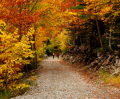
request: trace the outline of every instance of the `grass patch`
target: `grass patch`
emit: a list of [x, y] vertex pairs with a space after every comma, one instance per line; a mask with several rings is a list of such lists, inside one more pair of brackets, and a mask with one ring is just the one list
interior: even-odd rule
[[114, 76], [110, 77], [110, 83], [111, 85], [120, 86], [120, 73], [119, 76], [115, 77], [117, 76]]
[[0, 92], [0, 99], [10, 99], [11, 95], [10, 92], [6, 92], [3, 90], [1, 91]]
[[106, 70], [100, 70], [99, 75], [105, 83], [115, 86], [119, 87], [118, 86], [120, 87], [120, 74], [117, 76], [113, 75], [112, 77]]

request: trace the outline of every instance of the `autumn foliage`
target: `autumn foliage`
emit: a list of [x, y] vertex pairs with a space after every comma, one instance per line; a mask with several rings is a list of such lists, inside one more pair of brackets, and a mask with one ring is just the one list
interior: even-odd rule
[[[120, 0], [0, 0], [0, 90], [17, 90], [21, 88], [29, 87], [28, 85], [22, 84], [18, 84], [18, 80], [22, 77], [23, 73], [22, 69], [29, 64], [33, 63], [33, 68], [37, 68], [37, 62], [44, 56], [46, 49], [51, 53], [55, 51], [60, 51], [64, 53], [76, 45], [80, 45], [84, 44], [88, 47], [87, 54], [91, 52], [96, 51], [100, 48], [104, 49], [105, 51], [112, 50], [112, 46], [115, 46], [114, 41], [115, 43], [114, 37], [112, 40], [112, 35], [116, 32], [120, 32], [120, 23], [116, 21], [120, 19]], [[102, 25], [105, 28], [101, 28]], [[76, 44], [76, 39], [77, 41], [78, 44]]]
[[21, 70], [25, 65], [30, 64], [30, 63], [34, 57], [34, 52], [31, 47], [31, 45], [35, 42], [31, 39], [34, 34], [34, 30], [32, 29], [33, 25], [32, 27], [33, 22], [35, 24], [37, 20], [39, 13], [38, 15], [35, 11], [33, 12], [28, 8], [33, 8], [29, 6], [34, 6], [33, 3], [35, 3], [28, 0], [1, 0], [0, 5], [0, 45], [0, 85], [0, 91], [2, 90], [11, 91], [21, 89], [23, 89], [30, 86], [23, 84], [18, 84], [17, 80], [19, 80], [22, 76], [23, 74]]
[[[33, 53], [34, 53], [30, 48], [31, 41], [29, 41], [29, 36], [30, 34], [27, 35], [23, 35], [21, 39], [21, 41], [19, 41], [19, 36], [21, 35], [18, 35], [18, 30], [16, 27], [16, 30], [12, 33], [8, 32], [4, 30], [4, 31], [0, 29], [0, 37], [1, 41], [0, 46], [1, 51], [0, 49], [1, 54], [0, 55], [0, 59], [2, 63], [0, 65], [0, 89], [11, 90], [17, 90], [15, 89], [19, 86], [17, 83], [16, 85], [16, 80], [20, 79], [22, 77], [23, 73], [22, 74], [21, 70], [25, 64], [29, 64], [31, 60], [28, 60], [28, 57], [31, 58], [33, 57]], [[0, 24], [0, 26], [3, 27], [3, 26], [6, 27], [5, 21], [4, 23], [1, 19]], [[21, 86], [19, 88], [29, 87], [27, 85], [23, 86], [19, 85]]]

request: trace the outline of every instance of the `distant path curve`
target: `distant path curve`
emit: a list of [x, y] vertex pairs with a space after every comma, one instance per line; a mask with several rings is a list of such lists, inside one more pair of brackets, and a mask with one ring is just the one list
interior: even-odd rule
[[111, 97], [110, 93], [111, 93], [107, 88], [95, 87], [97, 86], [90, 84], [92, 83], [86, 83], [88, 82], [84, 80], [83, 81], [84, 77], [83, 75], [80, 75], [80, 73], [72, 69], [72, 67], [61, 64], [57, 58], [53, 59], [51, 58], [53, 57], [49, 57], [48, 59], [43, 60], [41, 64], [42, 64], [43, 68], [39, 70], [39, 75], [40, 77], [36, 80], [37, 84], [38, 85], [31, 88], [31, 89], [21, 96], [19, 96], [11, 99], [120, 99], [117, 97]]

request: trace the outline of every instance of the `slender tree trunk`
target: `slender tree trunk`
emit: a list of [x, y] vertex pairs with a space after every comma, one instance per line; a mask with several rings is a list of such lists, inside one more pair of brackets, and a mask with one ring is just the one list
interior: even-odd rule
[[102, 38], [101, 35], [99, 25], [97, 15], [96, 17], [96, 23], [98, 32], [100, 43], [101, 47], [103, 48]]
[[8, 91], [8, 70], [6, 70], [5, 77], [4, 81], [5, 79], [5, 90]]
[[[38, 1], [39, 0], [36, 0], [35, 3], [32, 8], [30, 12], [33, 11], [33, 10], [35, 7]], [[42, 1], [43, 0], [41, 0], [41, 1]]]
[[110, 26], [110, 30], [109, 39], [109, 46], [110, 50], [112, 50], [111, 45], [111, 28]]
[[44, 57], [44, 42], [43, 44], [43, 59]]
[[88, 51], [89, 53], [91, 49], [90, 42], [90, 33], [89, 31], [88, 40]]
[[69, 40], [68, 38], [68, 45], [72, 46], [70, 45], [72, 45]]
[[[37, 68], [37, 55], [35, 43], [34, 42], [33, 47], [34, 52], [35, 51], [33, 60], [34, 66], [34, 68]], [[35, 35], [33, 35], [33, 41], [35, 42]]]
[[82, 46], [82, 38], [80, 33], [80, 43]]
[[68, 45], [72, 46], [70, 45], [72, 45], [69, 40], [69, 30], [67, 36], [68, 34]]
[[73, 32], [73, 46], [75, 46], [75, 37]]

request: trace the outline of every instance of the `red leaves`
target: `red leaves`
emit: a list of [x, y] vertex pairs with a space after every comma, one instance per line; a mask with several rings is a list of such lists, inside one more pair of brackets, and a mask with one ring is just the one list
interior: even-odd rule
[[22, 34], [20, 33], [25, 33], [25, 31], [29, 29], [30, 26], [31, 28], [31, 25], [36, 23], [39, 16], [40, 15], [36, 12], [31, 12], [28, 8], [28, 4], [30, 7], [29, 3], [30, 5], [30, 0], [10, 0], [2, 2], [1, 1], [2, 7], [2, 9], [0, 11], [0, 19], [5, 20], [3, 21], [8, 22], [19, 29], [19, 33]]
[[64, 1], [61, 5], [62, 9], [60, 10], [64, 11], [69, 8], [76, 5], [76, 0], [64, 0]]

